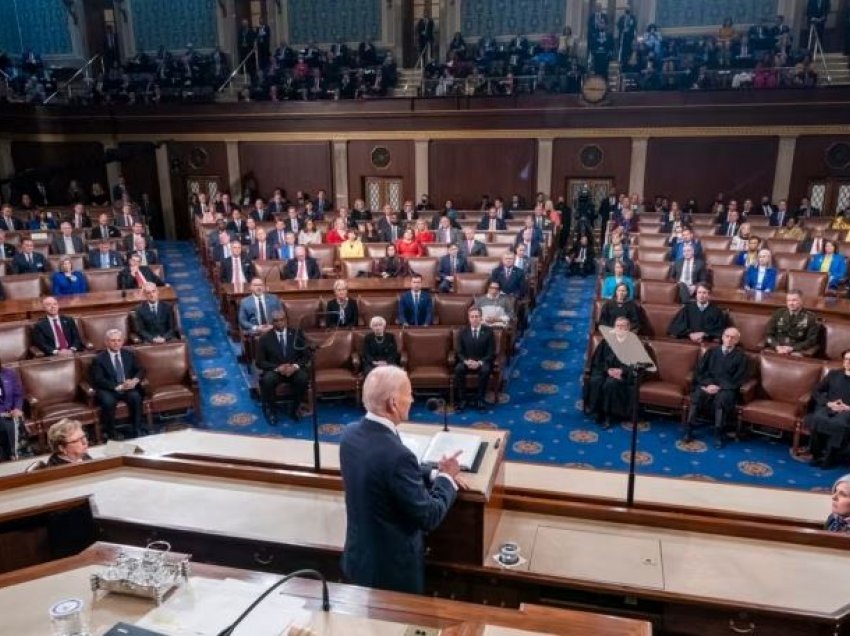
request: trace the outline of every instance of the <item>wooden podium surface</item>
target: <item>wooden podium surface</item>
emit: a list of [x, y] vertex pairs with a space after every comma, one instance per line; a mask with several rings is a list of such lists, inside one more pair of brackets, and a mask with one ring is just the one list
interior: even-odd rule
[[[301, 618], [296, 624], [311, 627], [318, 636], [326, 634], [371, 634], [375, 636], [421, 633], [432, 635], [539, 634], [615, 636], [649, 636], [652, 632], [649, 622], [525, 604], [518, 609], [495, 608], [452, 601], [369, 589], [341, 584], [329, 584], [331, 608], [329, 614], [320, 611], [321, 587], [317, 580], [295, 579], [280, 587], [288, 606], [294, 607]], [[86, 603], [92, 634], [102, 634], [118, 621], [137, 623], [155, 607], [150, 600], [90, 591], [88, 577], [113, 560], [120, 549], [138, 554], [139, 549], [97, 542], [79, 555], [0, 576], [0, 606], [16, 610], [4, 613], [4, 634], [47, 634], [50, 630], [48, 609], [55, 601], [65, 598], [80, 598]], [[163, 615], [173, 617], [178, 625], [181, 613], [196, 610], [203, 599], [195, 598], [204, 581], [233, 579], [257, 586], [257, 595], [280, 578], [276, 575], [210, 565], [192, 563], [189, 583], [166, 598], [166, 612], [149, 616], [142, 622], [149, 627], [161, 624]], [[252, 636], [279, 633], [286, 616], [272, 614], [267, 602], [255, 609], [257, 617], [270, 627], [270, 631], [252, 631]], [[429, 630], [424, 632], [404, 631], [411, 627]]]

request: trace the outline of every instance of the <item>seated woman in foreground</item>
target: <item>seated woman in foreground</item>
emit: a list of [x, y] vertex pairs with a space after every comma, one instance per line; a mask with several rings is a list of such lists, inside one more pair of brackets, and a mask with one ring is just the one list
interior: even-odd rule
[[605, 299], [610, 299], [614, 297], [616, 288], [622, 284], [626, 286], [628, 291], [627, 299], [630, 300], [634, 299], [634, 280], [629, 276], [625, 275], [625, 269], [622, 261], [615, 261], [613, 268], [613, 274], [606, 276], [602, 283], [601, 293], [601, 297]]
[[67, 418], [63, 418], [51, 426], [47, 433], [48, 442], [53, 452], [46, 460], [38, 463], [34, 468], [38, 469], [79, 463], [93, 459], [88, 454], [88, 439], [79, 421]]
[[845, 474], [836, 481], [832, 488], [832, 511], [825, 522], [824, 529], [828, 531], [846, 533], [850, 532], [850, 474]]
[[[627, 367], [620, 363], [607, 341], [603, 340], [596, 349], [592, 358], [586, 395], [585, 412], [594, 416], [598, 424], [605, 428], [610, 427], [612, 420], [627, 421], [631, 419], [632, 411], [632, 392]], [[632, 325], [626, 317], [618, 317], [614, 324], [614, 336], [619, 341], [624, 341]]]

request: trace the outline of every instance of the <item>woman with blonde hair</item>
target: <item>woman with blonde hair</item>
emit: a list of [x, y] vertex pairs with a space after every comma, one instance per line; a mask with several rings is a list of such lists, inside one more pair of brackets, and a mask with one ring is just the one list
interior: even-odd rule
[[81, 423], [77, 420], [64, 418], [52, 425], [48, 431], [47, 436], [52, 453], [44, 463], [44, 467], [62, 466], [84, 462], [92, 459], [88, 452], [88, 440]]

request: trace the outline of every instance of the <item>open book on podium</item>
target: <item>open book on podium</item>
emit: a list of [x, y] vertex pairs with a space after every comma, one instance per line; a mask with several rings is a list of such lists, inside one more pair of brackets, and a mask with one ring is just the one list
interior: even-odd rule
[[399, 435], [402, 442], [416, 457], [420, 464], [426, 466], [436, 466], [443, 457], [449, 457], [461, 450], [458, 460], [462, 471], [476, 473], [479, 468], [488, 444], [478, 435], [467, 433], [458, 433], [450, 431], [440, 431], [432, 435], [400, 431]]

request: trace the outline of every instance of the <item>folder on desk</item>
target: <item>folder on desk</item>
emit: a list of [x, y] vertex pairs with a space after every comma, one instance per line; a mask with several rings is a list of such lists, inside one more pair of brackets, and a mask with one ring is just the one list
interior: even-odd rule
[[436, 466], [443, 457], [451, 456], [461, 450], [458, 460], [463, 472], [477, 472], [487, 446], [480, 436], [472, 434], [441, 431], [433, 435], [425, 435], [400, 432], [400, 438], [402, 442], [417, 458], [420, 464], [427, 466]]

